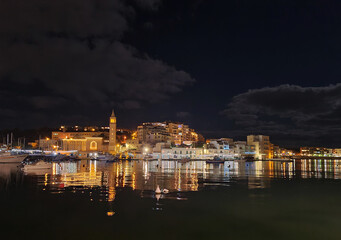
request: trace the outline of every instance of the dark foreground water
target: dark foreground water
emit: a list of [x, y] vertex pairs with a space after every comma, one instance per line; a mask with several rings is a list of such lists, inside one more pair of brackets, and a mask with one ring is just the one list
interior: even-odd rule
[[[169, 161], [155, 162], [137, 161], [112, 163], [108, 164], [94, 161], [84, 161], [65, 163], [43, 163], [27, 166], [23, 169], [11, 164], [0, 164], [0, 239], [172, 239], [337, 239], [341, 239], [341, 161], [331, 160], [301, 160], [293, 162], [225, 162], [225, 164], [213, 165], [202, 162], [190, 162], [185, 164]], [[157, 185], [171, 192], [157, 196], [153, 193]]]

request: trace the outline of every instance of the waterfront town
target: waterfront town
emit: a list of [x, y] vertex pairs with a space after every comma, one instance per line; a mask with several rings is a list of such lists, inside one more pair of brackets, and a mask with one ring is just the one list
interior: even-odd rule
[[213, 239], [262, 240], [340, 240], [341, 203], [341, 67], [341, 1], [302, 0], [231, 0], [227, 1], [175, 0], [1, 0], [0, 6], [0, 214], [1, 235], [3, 239], [68, 240], [136, 239], [189, 240]]
[[96, 160], [98, 156], [104, 154], [114, 156], [118, 159], [173, 160], [220, 160], [218, 161], [245, 159], [250, 160], [265, 160], [276, 159], [280, 160], [296, 158], [336, 158], [341, 157], [341, 148], [335, 149], [320, 147], [300, 147], [299, 151], [290, 149], [286, 149], [274, 144], [270, 140], [270, 136], [260, 135], [248, 135], [245, 140], [235, 140], [229, 137], [216, 139], [206, 139], [189, 126], [183, 123], [167, 121], [163, 122], [148, 122], [142, 123], [133, 130], [117, 128], [117, 118], [113, 109], [109, 119], [109, 126], [62, 126], [56, 131], [51, 131], [49, 136], [40, 137], [32, 142], [22, 143], [22, 139], [18, 138], [17, 146], [13, 141], [13, 134], [8, 133], [3, 139], [2, 148], [3, 150], [11, 148], [15, 150], [38, 151], [49, 154], [53, 153], [63, 156], [71, 155], [79, 159], [92, 159]]

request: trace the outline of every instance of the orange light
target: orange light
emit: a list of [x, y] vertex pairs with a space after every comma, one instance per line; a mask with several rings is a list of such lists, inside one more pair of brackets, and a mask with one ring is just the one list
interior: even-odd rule
[[115, 213], [116, 212], [110, 211], [108, 213], [107, 211], [107, 216], [113, 216]]

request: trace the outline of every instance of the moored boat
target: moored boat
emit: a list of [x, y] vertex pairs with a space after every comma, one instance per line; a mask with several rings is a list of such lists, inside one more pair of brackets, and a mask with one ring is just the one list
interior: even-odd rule
[[220, 163], [224, 163], [225, 161], [226, 160], [222, 160], [220, 157], [216, 156], [212, 159], [210, 159], [206, 160], [206, 163], [216, 163], [216, 164]]
[[181, 158], [183, 159], [179, 159], [178, 162], [183, 164], [191, 161], [191, 159], [189, 158]]
[[244, 160], [247, 162], [251, 162], [255, 161], [255, 158], [252, 156], [248, 156], [244, 157]]
[[13, 154], [10, 152], [1, 152], [0, 155], [0, 163], [20, 163], [29, 155], [27, 154]]
[[97, 154], [96, 156], [92, 158], [92, 160], [103, 161], [116, 161], [118, 158], [117, 157], [110, 154]]
[[41, 161], [26, 163], [27, 164], [23, 165], [23, 168], [22, 168], [25, 174], [29, 174], [42, 175], [47, 173], [51, 173], [52, 171], [52, 169], [53, 163], [49, 162], [46, 162], [42, 160], [39, 160]]

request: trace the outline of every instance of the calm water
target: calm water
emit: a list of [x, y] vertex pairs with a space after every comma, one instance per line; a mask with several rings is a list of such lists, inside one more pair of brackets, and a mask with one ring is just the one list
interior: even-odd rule
[[[207, 164], [203, 162], [190, 162], [183, 164], [171, 161], [140, 161], [109, 163], [85, 161], [62, 163], [40, 163], [22, 168], [9, 164], [0, 164], [0, 222], [1, 236], [16, 239], [30, 238], [39, 239], [210, 239], [214, 238], [221, 239], [341, 239], [341, 161], [331, 160], [297, 160], [293, 162], [253, 162], [231, 161], [218, 165]], [[153, 193], [157, 185], [171, 192], [157, 196]]]

